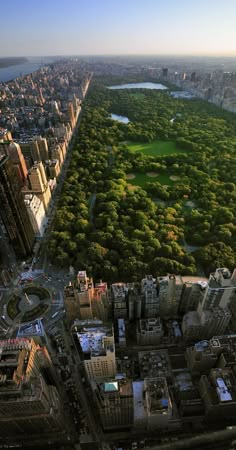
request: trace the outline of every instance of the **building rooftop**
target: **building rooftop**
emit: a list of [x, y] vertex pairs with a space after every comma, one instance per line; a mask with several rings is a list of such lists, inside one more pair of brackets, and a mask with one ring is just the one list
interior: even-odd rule
[[139, 361], [140, 373], [142, 379], [148, 376], [151, 377], [165, 376], [166, 377], [171, 374], [171, 366], [167, 350], [163, 350], [159, 351], [144, 351], [138, 353]]
[[111, 380], [100, 385], [102, 389], [105, 393], [108, 393], [119, 392], [120, 397], [129, 397], [133, 395], [133, 386], [131, 381], [126, 378], [122, 377], [123, 378], [117, 378], [117, 376], [115, 380]]
[[148, 414], [152, 415], [161, 414], [167, 414], [167, 411], [171, 405], [166, 379], [162, 377], [158, 378], [146, 378], [144, 381], [144, 385]]
[[115, 298], [125, 298], [126, 295], [128, 291], [128, 288], [127, 288], [125, 283], [113, 283], [111, 287], [112, 288], [112, 292], [115, 300], [117, 299]]
[[231, 272], [226, 268], [217, 268], [215, 272], [210, 275], [209, 282], [209, 286], [211, 289], [215, 289], [227, 287], [236, 287], [236, 281], [235, 277], [236, 273], [235, 270], [233, 274], [231, 277]]
[[146, 413], [144, 401], [144, 381], [134, 381], [133, 384], [133, 389], [134, 409], [134, 424], [139, 424], [139, 422], [145, 420], [147, 415]]
[[40, 336], [44, 336], [45, 333], [44, 330], [41, 320], [36, 320], [31, 323], [27, 323], [26, 325], [21, 325], [18, 330], [17, 335], [17, 337], [23, 337]]
[[227, 367], [222, 369], [218, 368], [211, 369], [208, 380], [211, 384], [211, 386], [215, 388], [214, 390], [210, 389], [209, 394], [210, 392], [212, 403], [215, 404], [229, 402], [236, 402], [236, 379], [234, 373], [232, 369]]
[[181, 277], [184, 284], [185, 283], [193, 283], [191, 284], [200, 283], [208, 283], [208, 279], [206, 277], [192, 276], [183, 276]]
[[113, 331], [111, 327], [108, 327], [99, 325], [97, 326], [90, 326], [86, 327], [86, 326], [80, 328], [76, 333], [78, 339], [83, 353], [88, 353], [92, 356], [100, 356], [105, 354], [106, 350], [114, 351], [114, 347], [113, 343], [109, 342], [109, 344], [105, 342], [107, 337], [109, 338], [113, 337]]
[[155, 318], [143, 319], [139, 320], [139, 327], [141, 332], [146, 332], [144, 333], [153, 332], [158, 332], [162, 331], [162, 325], [160, 317]]
[[104, 392], [112, 392], [116, 391], [116, 393], [119, 389], [118, 382], [116, 381], [111, 381], [113, 382], [108, 382], [104, 383]]
[[156, 279], [151, 275], [146, 275], [144, 279], [142, 279], [141, 283], [141, 287], [142, 293], [143, 293], [148, 290], [152, 290], [156, 289], [157, 285], [156, 283]]

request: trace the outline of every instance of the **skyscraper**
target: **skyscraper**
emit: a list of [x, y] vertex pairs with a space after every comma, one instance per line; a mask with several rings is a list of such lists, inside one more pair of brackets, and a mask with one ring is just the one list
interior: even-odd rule
[[205, 291], [205, 294], [202, 300], [201, 306], [202, 310], [209, 309], [213, 307], [217, 307], [224, 308], [230, 305], [231, 301], [234, 299], [235, 302], [236, 277], [236, 268], [232, 275], [231, 275], [230, 271], [226, 268], [217, 268], [215, 272], [211, 274], [209, 280], [208, 285]]
[[54, 369], [49, 355], [46, 348], [36, 344], [33, 339], [14, 339], [10, 340], [0, 341], [0, 437], [5, 437], [14, 440], [24, 441], [24, 439], [31, 440], [39, 438], [45, 434], [53, 435], [53, 433], [64, 432], [65, 426], [65, 419], [63, 413], [63, 405], [57, 388], [54, 384], [55, 377], [53, 375]]
[[36, 163], [35, 163], [33, 167], [29, 171], [28, 175], [30, 186], [31, 191], [27, 190], [29, 189], [24, 189], [24, 193], [28, 194], [30, 193], [34, 193], [43, 203], [46, 212], [47, 212], [51, 199], [51, 193], [48, 182], [46, 176], [44, 167], [41, 161]]
[[84, 364], [87, 375], [89, 379], [99, 381], [104, 381], [104, 380], [115, 376], [116, 372], [116, 362], [115, 353], [114, 334], [113, 327], [109, 325], [104, 325], [100, 320], [85, 320], [83, 321], [75, 321], [74, 326], [75, 338], [78, 343], [81, 350], [81, 355], [84, 360]]
[[183, 286], [183, 282], [180, 276], [173, 275], [169, 275], [165, 277], [158, 277], [159, 288], [160, 312], [161, 317], [174, 317], [177, 315]]
[[24, 255], [31, 254], [35, 236], [35, 234], [29, 218], [21, 189], [21, 180], [9, 156], [1, 152], [0, 155], [0, 202], [1, 206], [0, 211], [0, 216], [10, 241], [16, 253], [20, 255]]
[[12, 141], [9, 146], [8, 151], [10, 157], [17, 169], [18, 169], [20, 177], [22, 181], [22, 183], [24, 183], [27, 177], [28, 172], [23, 154], [19, 145], [19, 144], [16, 143]]
[[99, 414], [104, 430], [113, 430], [127, 428], [131, 428], [134, 420], [134, 412], [133, 391], [132, 382], [124, 378], [122, 379], [117, 379], [102, 383], [97, 385], [96, 398]]

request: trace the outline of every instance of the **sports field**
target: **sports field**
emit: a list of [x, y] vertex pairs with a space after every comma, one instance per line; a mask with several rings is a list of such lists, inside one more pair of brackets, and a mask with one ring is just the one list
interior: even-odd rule
[[165, 141], [157, 140], [159, 141], [154, 141], [150, 143], [134, 143], [128, 142], [127, 147], [133, 152], [141, 152], [146, 155], [151, 156], [163, 156], [172, 154], [177, 153], [175, 154], [182, 153], [186, 153], [186, 150], [183, 150], [177, 147], [175, 142], [173, 141]]

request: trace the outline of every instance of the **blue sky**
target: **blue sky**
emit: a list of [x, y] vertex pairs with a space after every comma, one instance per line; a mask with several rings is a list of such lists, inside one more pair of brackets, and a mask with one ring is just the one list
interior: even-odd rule
[[223, 55], [236, 56], [236, 0], [108, 0], [11, 0], [10, 2], [2, 1], [0, 12], [1, 17], [0, 28], [0, 56], [15, 56], [19, 55], [32, 56], [36, 55], [103, 54], [138, 54]]

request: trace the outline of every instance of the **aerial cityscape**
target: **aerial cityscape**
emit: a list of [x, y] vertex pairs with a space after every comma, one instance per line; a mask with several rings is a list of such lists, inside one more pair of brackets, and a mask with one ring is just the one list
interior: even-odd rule
[[[34, 5], [28, 0], [13, 0], [11, 6], [11, 23], [3, 19], [0, 31], [0, 443], [0, 448], [43, 450], [183, 450], [235, 450], [236, 446], [236, 74], [235, 24], [236, 6], [232, 0], [220, 1], [200, 0], [196, 4], [172, 0], [165, 6], [160, 0], [107, 2], [91, 0], [90, 5], [74, 0], [69, 4], [62, 0]], [[9, 17], [9, 5], [1, 5], [1, 17]]]

